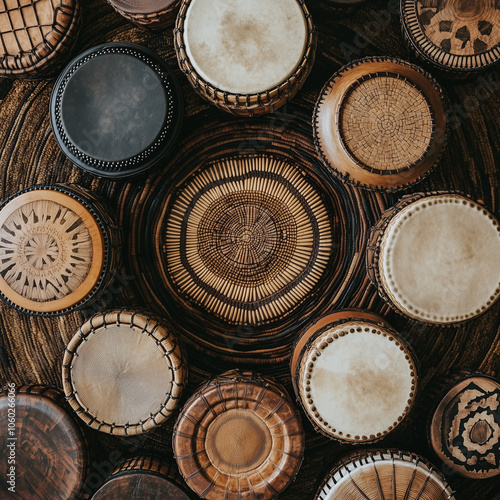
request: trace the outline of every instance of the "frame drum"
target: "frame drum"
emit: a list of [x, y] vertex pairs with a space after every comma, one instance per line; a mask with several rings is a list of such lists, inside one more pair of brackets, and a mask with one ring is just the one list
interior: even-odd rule
[[174, 23], [176, 18], [179, 7], [182, 0], [108, 0], [108, 3], [120, 14], [128, 20], [139, 26], [153, 30], [162, 29]]

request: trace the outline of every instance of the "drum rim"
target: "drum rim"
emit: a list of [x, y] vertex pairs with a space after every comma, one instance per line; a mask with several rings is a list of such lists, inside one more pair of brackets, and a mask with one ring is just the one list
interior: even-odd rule
[[372, 229], [368, 238], [366, 258], [366, 265], [369, 277], [372, 282], [376, 287], [379, 294], [390, 307], [404, 317], [413, 319], [425, 324], [441, 326], [452, 326], [461, 324], [474, 319], [487, 312], [500, 298], [500, 290], [497, 290], [495, 298], [479, 312], [471, 313], [463, 319], [455, 318], [445, 321], [441, 321], [418, 316], [410, 311], [395, 297], [386, 284], [386, 280], [381, 270], [382, 263], [381, 254], [384, 241], [394, 219], [401, 211], [405, 210], [414, 203], [424, 198], [435, 198], [445, 196], [462, 199], [477, 206], [487, 215], [492, 217], [497, 226], [500, 226], [498, 218], [477, 201], [459, 191], [443, 191], [419, 192], [404, 196], [394, 205], [386, 210]]
[[[72, 305], [58, 309], [37, 311], [20, 305], [12, 301], [7, 295], [0, 291], [0, 299], [13, 308], [20, 312], [34, 316], [46, 317], [62, 315], [73, 311], [79, 309], [89, 302], [93, 300], [96, 296], [104, 287], [106, 283], [106, 277], [110, 274], [112, 240], [111, 231], [103, 217], [93, 205], [92, 201], [87, 200], [80, 191], [85, 189], [80, 186], [69, 184], [57, 184], [49, 185], [40, 184], [27, 187], [10, 196], [0, 204], [0, 212], [12, 201], [19, 197], [31, 192], [40, 191], [56, 191], [76, 200], [86, 209], [95, 222], [96, 226], [99, 230], [102, 241], [102, 252], [103, 256], [99, 274], [92, 288], [79, 301]], [[59, 300], [65, 300], [68, 296], [64, 298]]]
[[[70, 51], [76, 43], [76, 41], [82, 22], [82, 10], [80, 0], [72, 0], [73, 4], [73, 14], [71, 17], [71, 21], [67, 27], [63, 36], [58, 41], [56, 46], [44, 57], [40, 59], [37, 57], [34, 63], [22, 68], [5, 68], [0, 65], [0, 75], [5, 76], [21, 76], [26, 75], [36, 79], [36, 74], [30, 75], [59, 57], [62, 52], [66, 52], [66, 45], [71, 38], [74, 37], [73, 41], [69, 43], [68, 48]], [[35, 54], [33, 50], [28, 53]], [[0, 64], [2, 61], [3, 57], [0, 58]], [[25, 54], [21, 52], [20, 54]]]
[[[323, 164], [327, 170], [343, 181], [357, 187], [373, 191], [380, 191], [389, 193], [404, 189], [423, 180], [437, 168], [448, 141], [448, 130], [446, 114], [448, 103], [442, 87], [431, 74], [414, 64], [399, 58], [388, 56], [369, 56], [354, 60], [343, 66], [330, 77], [324, 85], [316, 101], [312, 117], [313, 136], [315, 148]], [[367, 169], [359, 166], [358, 162], [353, 160], [346, 148], [336, 125], [333, 140], [338, 145], [342, 156], [341, 169], [336, 166], [340, 160], [331, 158], [323, 143], [322, 136], [321, 116], [324, 111], [325, 103], [328, 98], [334, 98], [336, 104], [332, 114], [338, 119], [340, 111], [339, 105], [344, 101], [345, 93], [335, 96], [333, 92], [334, 86], [353, 71], [365, 64], [388, 64], [393, 65], [395, 74], [398, 66], [406, 71], [415, 73], [418, 78], [425, 78], [428, 82], [428, 88], [424, 88], [411, 82], [422, 94], [429, 103], [429, 95], [439, 104], [438, 108], [429, 106], [433, 120], [433, 132], [430, 144], [421, 159], [408, 168], [392, 169], [388, 174], [374, 173]], [[374, 181], [366, 182], [359, 178], [360, 174], [358, 170]], [[377, 72], [374, 68], [364, 75]], [[398, 176], [403, 172], [407, 173], [399, 180]], [[387, 73], [387, 69], [378, 72]], [[353, 173], [352, 168], [357, 168]]]
[[[496, 51], [498, 54], [496, 59], [485, 65], [477, 66], [464, 67], [448, 66], [436, 60], [425, 52], [416, 41], [409, 24], [408, 18], [411, 14], [407, 11], [415, 5], [417, 0], [400, 0], [400, 15], [404, 38], [410, 46], [417, 54], [421, 58], [428, 63], [447, 73], [454, 73], [466, 77], [477, 74], [477, 73], [493, 67], [500, 63], [500, 43], [487, 51], [487, 53]], [[454, 55], [461, 61], [467, 61], [475, 56]], [[437, 48], [439, 53], [443, 53], [444, 51], [430, 42], [433, 46]], [[425, 39], [429, 39], [424, 35]]]
[[[307, 38], [302, 59], [295, 69], [294, 73], [277, 85], [263, 92], [248, 94], [238, 94], [220, 89], [206, 81], [202, 77], [196, 70], [189, 58], [185, 48], [184, 31], [184, 23], [186, 16], [186, 12], [192, 0], [182, 0], [174, 30], [174, 46], [179, 66], [181, 70], [187, 77], [190, 83], [201, 97], [225, 111], [253, 115], [254, 113], [271, 112], [293, 98], [305, 81], [311, 71], [314, 62], [317, 38], [311, 15], [303, 0], [296, 0], [303, 12], [307, 27]], [[251, 103], [252, 99], [256, 100], [257, 104]]]
[[[354, 314], [367, 313], [373, 316], [373, 319], [353, 316], [333, 321], [324, 325], [313, 331], [314, 324], [302, 334], [307, 338], [297, 355], [292, 350], [292, 356], [296, 361], [295, 371], [292, 367], [292, 381], [298, 403], [316, 431], [334, 441], [356, 445], [366, 445], [378, 442], [396, 429], [405, 419], [414, 407], [420, 385], [418, 380], [419, 368], [418, 360], [413, 349], [406, 339], [387, 323], [385, 319], [369, 311], [355, 310], [347, 310], [347, 312], [353, 311]], [[312, 416], [310, 408], [303, 393], [303, 381], [304, 377], [302, 363], [305, 357], [315, 343], [331, 329], [336, 327], [340, 328], [350, 323], [355, 324], [363, 323], [370, 324], [375, 328], [382, 331], [382, 335], [393, 338], [394, 342], [399, 343], [399, 347], [407, 358], [412, 380], [411, 382], [412, 388], [405, 405], [404, 412], [397, 416], [397, 421], [387, 429], [374, 435], [368, 436], [353, 436], [347, 437], [346, 433], [329, 432]], [[342, 313], [341, 309], [333, 314], [323, 316], [319, 321]], [[296, 349], [301, 343], [301, 337], [298, 338]], [[343, 335], [339, 333], [339, 337], [345, 336], [348, 332]]]
[[[122, 310], [110, 310], [102, 313], [97, 313], [84, 323], [80, 327], [66, 346], [62, 366], [62, 383], [67, 402], [88, 427], [112, 435], [130, 436], [144, 433], [162, 424], [169, 419], [178, 406], [187, 378], [187, 368], [184, 354], [180, 345], [178, 337], [172, 327], [163, 319], [159, 319], [144, 311]], [[88, 335], [96, 334], [101, 330], [105, 330], [107, 325], [118, 326], [136, 326], [141, 329], [141, 325], [135, 325], [134, 321], [136, 318], [145, 323], [142, 329], [138, 334], [148, 336], [162, 352], [168, 364], [168, 368], [172, 376], [169, 391], [163, 401], [159, 402], [157, 411], [136, 423], [124, 423], [108, 422], [98, 419], [92, 412], [92, 408], [87, 408], [81, 403], [71, 375], [72, 364], [80, 345], [87, 340]]]
[[167, 15], [178, 8], [182, 0], [166, 0], [165, 3], [166, 4], [164, 8], [160, 8], [152, 11], [139, 11], [139, 9], [133, 9], [127, 8], [127, 5], [123, 3], [123, 0], [107, 0], [110, 5], [118, 12], [127, 14], [131, 18], [137, 19], [139, 20], [147, 18], [151, 18], [159, 16]]
[[[125, 42], [108, 42], [91, 47], [75, 57], [67, 64], [58, 77], [51, 92], [49, 107], [51, 126], [57, 142], [66, 157], [79, 168], [99, 177], [118, 180], [140, 175], [157, 166], [175, 146], [180, 134], [184, 117], [184, 100], [179, 82], [173, 71], [161, 57], [146, 47], [138, 44]], [[66, 87], [73, 74], [88, 61], [101, 56], [115, 53], [132, 55], [149, 66], [162, 81], [164, 91], [172, 94], [167, 106], [166, 115], [161, 129], [153, 143], [144, 150], [132, 157], [118, 161], [102, 161], [83, 153], [71, 140], [67, 135], [61, 117], [61, 106]], [[172, 115], [169, 121], [169, 111]]]

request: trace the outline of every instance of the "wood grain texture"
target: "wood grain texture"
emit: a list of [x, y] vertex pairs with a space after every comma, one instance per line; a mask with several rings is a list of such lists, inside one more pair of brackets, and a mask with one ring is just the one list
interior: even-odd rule
[[[0, 382], [36, 382], [61, 386], [60, 372], [64, 348], [80, 325], [95, 312], [118, 306], [154, 308], [161, 315], [163, 310], [152, 297], [152, 281], [132, 270], [136, 257], [132, 219], [150, 203], [153, 208], [162, 200], [158, 190], [162, 183], [168, 183], [184, 164], [199, 164], [205, 156], [239, 152], [254, 154], [265, 152], [281, 153], [300, 164], [310, 164], [317, 172], [322, 169], [312, 138], [311, 116], [322, 87], [335, 71], [355, 58], [385, 53], [407, 60], [410, 56], [403, 43], [398, 10], [385, 0], [372, 0], [348, 13], [333, 11], [329, 1], [317, 0], [308, 3], [319, 36], [316, 62], [310, 76], [294, 99], [274, 114], [249, 119], [233, 117], [214, 108], [195, 93], [180, 71], [176, 69], [186, 101], [186, 125], [175, 152], [161, 169], [138, 181], [119, 183], [94, 178], [75, 167], [64, 156], [53, 137], [47, 112], [52, 82], [39, 82], [0, 80], [0, 112], [2, 119], [0, 130], [0, 194], [4, 198], [23, 187], [38, 183], [77, 182], [100, 194], [116, 212], [126, 238], [123, 255], [126, 265], [95, 307], [60, 318], [47, 319], [27, 317], [5, 306], [0, 307]], [[364, 264], [367, 234], [385, 209], [394, 205], [401, 195], [379, 194], [345, 186], [328, 174], [326, 178], [340, 197], [356, 229], [344, 239], [350, 246], [347, 270], [326, 303], [336, 308], [351, 307], [368, 309], [382, 316], [409, 341], [421, 362], [421, 395], [414, 408], [428, 416], [434, 409], [427, 399], [430, 381], [465, 367], [500, 377], [500, 304], [470, 323], [445, 329], [421, 324], [402, 317], [386, 305], [368, 279]], [[449, 146], [443, 155], [440, 167], [418, 185], [418, 191], [457, 190], [471, 194], [475, 200], [481, 200], [496, 217], [500, 216], [500, 180], [498, 159], [500, 152], [500, 103], [498, 74], [488, 72], [476, 80], [459, 84], [441, 81], [451, 104]], [[85, 23], [79, 39], [78, 51], [104, 42], [116, 40], [140, 43], [159, 53], [173, 69], [177, 65], [172, 36], [167, 32], [159, 35], [134, 27], [100, 0], [90, 0], [83, 4]], [[120, 461], [145, 449], [172, 461], [171, 434], [174, 421], [169, 421], [163, 426], [144, 435], [126, 439], [85, 429], [87, 439], [98, 439], [99, 447], [93, 452], [89, 480], [91, 484], [107, 477]], [[445, 471], [458, 500], [499, 500], [498, 477], [476, 481], [452, 473], [434, 456], [416, 410], [382, 442], [383, 446], [410, 450], [434, 461], [438, 469]], [[334, 461], [352, 450], [353, 446], [336, 443], [316, 433], [304, 417], [307, 446], [303, 464], [295, 481], [278, 499], [283, 500], [302, 500], [312, 497]], [[190, 395], [205, 379], [244, 362], [219, 359], [204, 348], [196, 349], [189, 344], [190, 381], [184, 394]], [[277, 378], [291, 393], [292, 389], [288, 363], [265, 362], [259, 365], [259, 371]], [[241, 327], [232, 337], [240, 343], [252, 342], [251, 332]], [[159, 194], [149, 198], [154, 189]]]

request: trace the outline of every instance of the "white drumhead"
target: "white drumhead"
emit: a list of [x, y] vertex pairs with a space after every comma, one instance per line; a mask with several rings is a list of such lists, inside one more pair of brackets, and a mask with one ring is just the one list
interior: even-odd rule
[[487, 309], [500, 295], [500, 228], [496, 220], [478, 204], [458, 195], [445, 194], [425, 197], [407, 206], [392, 219], [381, 243], [379, 269], [384, 288], [396, 306], [417, 319], [441, 324], [462, 321], [475, 316]]
[[414, 364], [407, 351], [393, 333], [367, 322], [353, 321], [333, 326], [316, 337], [303, 356], [301, 361], [299, 390], [301, 399], [311, 420], [327, 434], [340, 439], [354, 441], [368, 441], [377, 439], [394, 428], [407, 413], [413, 401], [415, 391], [416, 377]]
[[156, 344], [156, 339], [142, 329], [125, 323], [123, 326], [111, 325], [99, 328], [88, 335], [87, 340], [80, 344], [72, 361], [71, 377], [76, 397], [81, 406], [100, 421], [110, 424], [124, 425], [128, 423], [136, 424], [147, 419], [159, 411], [160, 407], [170, 396], [172, 377], [169, 362], [164, 353]]
[[302, 8], [297, 0], [192, 0], [186, 12], [184, 39], [187, 54], [197, 73], [206, 81], [221, 90], [238, 94], [251, 94], [264, 92], [278, 86], [294, 73], [304, 56], [308, 34], [307, 25]]

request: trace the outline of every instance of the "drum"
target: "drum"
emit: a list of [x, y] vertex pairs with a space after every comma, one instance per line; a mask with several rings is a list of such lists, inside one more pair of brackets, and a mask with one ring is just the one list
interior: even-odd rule
[[10, 383], [8, 393], [0, 396], [0, 443], [2, 447], [2, 481], [0, 490], [3, 498], [15, 497], [32, 500], [44, 500], [48, 499], [67, 500], [75, 499], [83, 486], [87, 468], [87, 446], [80, 428], [69, 413], [62, 393], [57, 389], [39, 386], [23, 386], [16, 389]]
[[120, 256], [121, 231], [113, 222], [109, 210], [97, 196], [79, 186], [61, 184], [52, 186], [38, 185], [27, 188], [15, 194], [2, 203], [0, 207], [0, 297], [9, 305], [22, 312], [38, 316], [50, 316], [68, 313], [86, 305], [98, 296], [111, 280], [118, 267]]
[[312, 20], [303, 0], [237, 0], [230, 2], [223, 0], [184, 0], [180, 8], [174, 32], [174, 39], [179, 65], [196, 91], [204, 98], [221, 109], [239, 115], [252, 115], [273, 112], [294, 97], [311, 71], [314, 60], [316, 41]]
[[183, 103], [180, 88], [174, 75], [162, 59], [144, 47], [126, 43], [107, 43], [89, 49], [78, 56], [64, 69], [53, 88], [50, 103], [52, 129], [63, 152], [73, 163], [92, 174], [107, 178], [118, 179], [140, 174], [157, 165], [177, 142], [183, 115]]
[[367, 269], [369, 277], [378, 288], [379, 294], [397, 311], [413, 319], [430, 324], [445, 325], [458, 324], [476, 317], [486, 311], [500, 297], [500, 227], [494, 216], [477, 203], [459, 193], [421, 193], [405, 196], [392, 208], [385, 212], [370, 233], [367, 250]]
[[429, 174], [439, 161], [446, 142], [446, 120], [444, 99], [441, 87], [430, 75], [418, 67], [404, 61], [387, 57], [369, 57], [349, 63], [339, 70], [325, 85], [317, 101], [313, 116], [313, 126], [315, 146], [325, 166], [333, 173], [347, 182], [368, 189], [392, 191], [408, 187]]
[[130, 21], [142, 27], [154, 30], [161, 29], [174, 24], [181, 1], [182, 0], [141, 0], [137, 1], [129, 0], [108, 0], [108, 2], [117, 12]]
[[223, 498], [230, 500], [270, 499], [282, 492], [295, 477], [301, 465], [305, 443], [301, 420], [284, 389], [273, 381], [256, 374], [234, 370], [208, 381], [187, 401], [181, 412], [174, 428], [173, 441], [174, 454], [181, 473], [187, 483], [200, 497], [210, 500], [219, 500]]
[[141, 500], [157, 498], [172, 500], [192, 500], [193, 497], [188, 488], [184, 485], [175, 465], [162, 462], [156, 458], [146, 457], [135, 457], [128, 460], [118, 467], [102, 486], [92, 495], [92, 500], [133, 500]]
[[454, 493], [443, 477], [434, 466], [422, 457], [412, 453], [398, 450], [377, 451], [363, 451], [345, 458], [334, 467], [316, 493], [315, 500], [347, 500], [374, 499], [383, 498], [397, 500], [415, 499], [422, 500], [455, 500]]
[[447, 388], [446, 392], [435, 409], [430, 425], [429, 432], [430, 442], [437, 456], [452, 470], [463, 476], [474, 479], [489, 478], [500, 474], [500, 382], [484, 374], [464, 374], [456, 377], [452, 386]]
[[68, 402], [82, 420], [90, 427], [105, 433], [127, 436], [141, 434], [162, 424], [169, 418], [178, 405], [187, 377], [187, 368], [181, 348], [170, 327], [144, 313], [116, 310], [93, 316], [78, 331], [68, 345], [64, 356], [62, 373], [64, 390]]
[[29, 78], [44, 78], [51, 75], [62, 65], [69, 55], [76, 42], [81, 23], [81, 9], [79, 0], [35, 0], [31, 1], [11, 0], [4, 0], [0, 6], [0, 77], [7, 76]]
[[401, 0], [401, 15], [404, 36], [409, 47], [418, 58], [439, 71], [445, 76], [452, 78], [463, 78], [475, 75], [480, 71], [495, 66], [500, 59], [500, 5], [494, 0]]
[[354, 310], [341, 310], [321, 317], [304, 329], [292, 351], [291, 370], [295, 392], [308, 418], [316, 430], [330, 438], [353, 444], [363, 444], [378, 441], [399, 425], [413, 407], [417, 387], [417, 371], [414, 356], [409, 346], [383, 319], [369, 312]]

